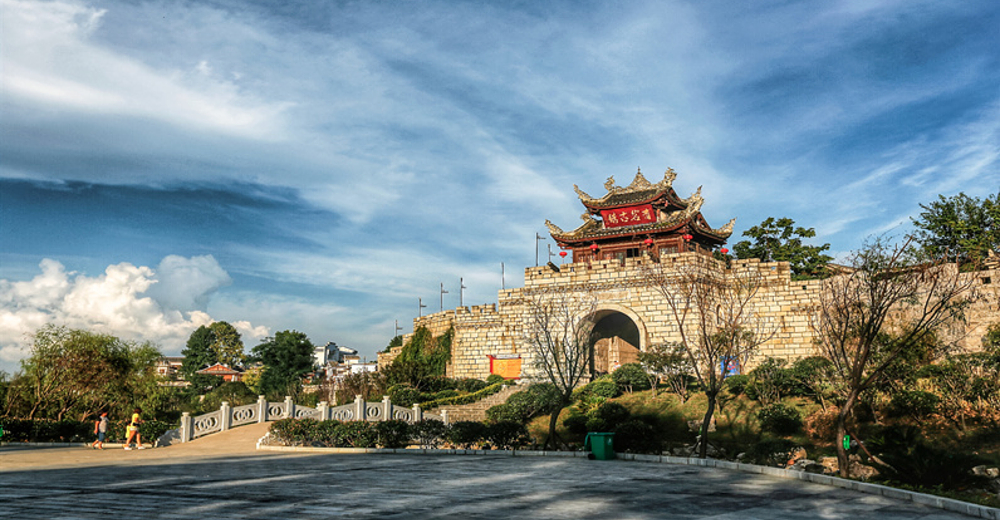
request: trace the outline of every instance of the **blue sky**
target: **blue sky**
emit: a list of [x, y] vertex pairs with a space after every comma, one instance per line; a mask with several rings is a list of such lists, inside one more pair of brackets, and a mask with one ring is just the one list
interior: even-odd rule
[[733, 238], [769, 216], [794, 218], [841, 256], [874, 234], [908, 232], [910, 218], [939, 194], [985, 197], [1000, 191], [1000, 6], [992, 0], [960, 2], [881, 1], [781, 2], [280, 2], [226, 0], [187, 2], [0, 0], [0, 111], [0, 370], [13, 372], [26, 351], [24, 336], [48, 321], [156, 342], [166, 354], [178, 354], [193, 328], [218, 319], [239, 325], [248, 350], [274, 331], [300, 329], [316, 343], [336, 340], [372, 358], [391, 338], [395, 319], [408, 330], [420, 297], [435, 312], [445, 283], [444, 308], [457, 307], [459, 277], [465, 278], [464, 304], [495, 303], [503, 261], [509, 287], [522, 284], [522, 269], [535, 263], [535, 232], [545, 235], [545, 219], [572, 230], [582, 210], [572, 186], [599, 197], [607, 176], [627, 185], [638, 167], [655, 182], [669, 166], [679, 172], [674, 188], [685, 197], [703, 185], [704, 215], [713, 227], [738, 218]]

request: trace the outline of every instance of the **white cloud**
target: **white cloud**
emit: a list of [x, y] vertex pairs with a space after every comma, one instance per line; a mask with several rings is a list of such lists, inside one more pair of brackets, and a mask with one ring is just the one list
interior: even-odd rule
[[226, 272], [211, 255], [188, 258], [176, 255], [169, 255], [162, 260], [156, 270], [158, 283], [149, 288], [146, 293], [157, 301], [166, 309], [174, 310], [195, 309], [203, 310], [207, 308], [209, 298], [220, 288], [231, 284], [232, 280]]
[[[187, 258], [172, 255], [164, 258], [158, 269], [124, 263], [108, 266], [102, 275], [93, 277], [66, 271], [60, 262], [46, 258], [40, 263], [41, 273], [29, 281], [13, 282], [0, 278], [0, 362], [11, 364], [27, 356], [28, 335], [48, 323], [112, 334], [124, 339], [154, 342], [164, 351], [179, 352], [194, 329], [216, 321], [197, 306], [204, 307], [213, 293], [220, 287], [229, 283], [229, 276], [211, 256]], [[232, 324], [248, 339], [259, 339], [269, 335], [268, 328], [236, 320]], [[165, 289], [153, 291], [159, 284], [168, 284]]]

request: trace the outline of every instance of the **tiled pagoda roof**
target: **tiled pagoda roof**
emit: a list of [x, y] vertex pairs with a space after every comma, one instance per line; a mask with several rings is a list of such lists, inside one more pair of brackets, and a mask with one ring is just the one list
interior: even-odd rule
[[[611, 176], [604, 186], [609, 192], [601, 198], [592, 197], [573, 185], [581, 201], [589, 211], [580, 216], [584, 223], [576, 229], [566, 232], [546, 219], [546, 225], [554, 239], [563, 242], [575, 242], [641, 234], [656, 234], [673, 231], [687, 224], [693, 233], [697, 233], [712, 241], [724, 243], [732, 233], [735, 219], [720, 228], [711, 228], [699, 212], [704, 202], [700, 188], [687, 199], [679, 199], [671, 186], [677, 174], [671, 169], [667, 169], [663, 180], [655, 184], [650, 183], [639, 171], [630, 185], [624, 188], [616, 186]], [[594, 218], [601, 210], [654, 203], [658, 216], [655, 222], [621, 227], [605, 227], [600, 220]]]
[[609, 177], [604, 186], [608, 193], [600, 198], [594, 198], [582, 191], [578, 186], [574, 185], [574, 189], [584, 205], [592, 210], [596, 210], [647, 203], [666, 196], [674, 202], [681, 203], [682, 207], [686, 207], [686, 201], [678, 198], [672, 188], [672, 183], [676, 177], [676, 173], [671, 169], [667, 169], [664, 175], [664, 179], [655, 184], [650, 183], [639, 170], [632, 183], [626, 187], [620, 187], [615, 184], [614, 177]]

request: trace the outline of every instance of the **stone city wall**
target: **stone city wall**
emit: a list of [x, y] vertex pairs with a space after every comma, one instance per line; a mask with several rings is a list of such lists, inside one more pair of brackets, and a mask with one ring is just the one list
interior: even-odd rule
[[[452, 360], [448, 368], [448, 377], [485, 379], [489, 374], [489, 356], [521, 356], [523, 377], [532, 377], [531, 354], [521, 338], [528, 319], [526, 302], [549, 295], [563, 295], [573, 298], [593, 297], [597, 300], [596, 313], [620, 312], [632, 319], [639, 331], [639, 350], [645, 350], [649, 345], [678, 340], [678, 330], [663, 295], [649, 281], [649, 268], [656, 265], [648, 258], [633, 258], [622, 261], [612, 260], [562, 264], [558, 272], [547, 266], [526, 268], [524, 288], [499, 290], [498, 304], [459, 308], [424, 316], [414, 320], [414, 328], [425, 325], [438, 337], [454, 325], [456, 333], [452, 343]], [[755, 277], [760, 287], [753, 301], [770, 337], [743, 369], [749, 369], [768, 356], [791, 360], [817, 354], [810, 320], [817, 309], [822, 282], [817, 280], [793, 281], [787, 262], [767, 263], [754, 259], [733, 261], [728, 271], [722, 262], [698, 253], [662, 254], [657, 268], [689, 273], [694, 270], [711, 279], [745, 276]], [[994, 269], [968, 274], [978, 279], [977, 286], [984, 296], [967, 313], [967, 320], [948, 335], [958, 338], [961, 347], [976, 349], [989, 324], [1000, 320], [1000, 272]], [[396, 356], [379, 354], [380, 364]]]

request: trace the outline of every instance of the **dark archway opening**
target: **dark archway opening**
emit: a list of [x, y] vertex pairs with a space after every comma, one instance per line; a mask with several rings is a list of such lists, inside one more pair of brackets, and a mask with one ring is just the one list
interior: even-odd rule
[[594, 327], [591, 333], [591, 347], [592, 351], [591, 372], [593, 377], [609, 373], [622, 364], [636, 362], [640, 344], [640, 334], [637, 325], [625, 314], [615, 311], [600, 311], [594, 314]]

